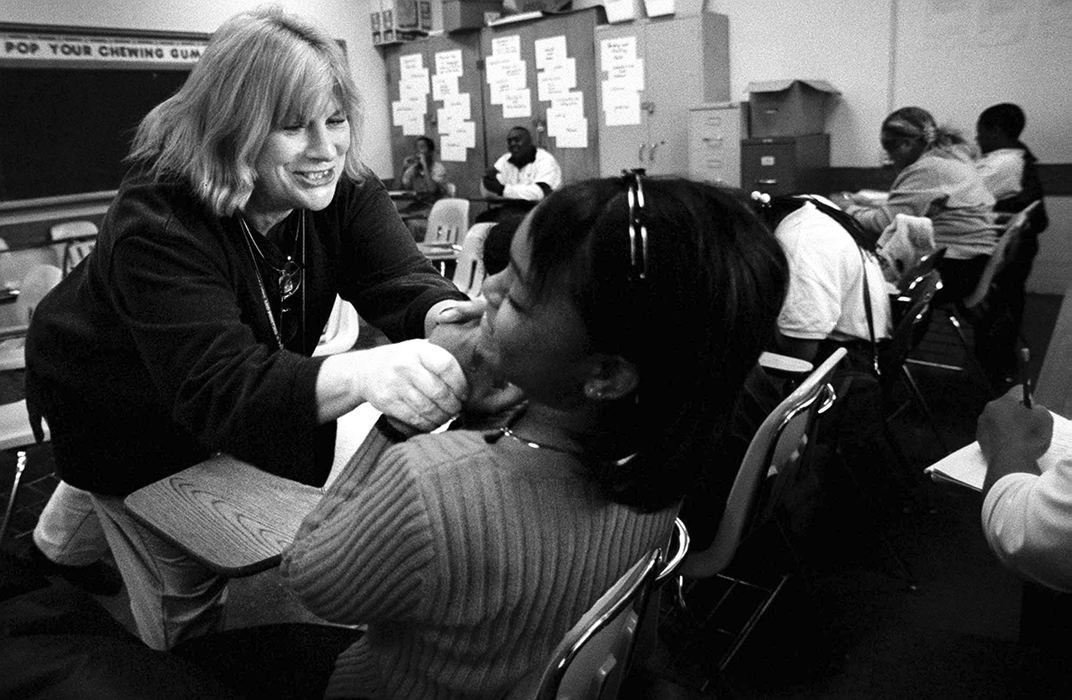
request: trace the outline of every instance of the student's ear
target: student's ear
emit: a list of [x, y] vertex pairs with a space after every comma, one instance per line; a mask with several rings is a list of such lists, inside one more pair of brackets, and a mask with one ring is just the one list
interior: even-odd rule
[[584, 395], [591, 400], [615, 400], [628, 395], [635, 391], [639, 383], [639, 373], [635, 364], [619, 355], [600, 355], [584, 385]]

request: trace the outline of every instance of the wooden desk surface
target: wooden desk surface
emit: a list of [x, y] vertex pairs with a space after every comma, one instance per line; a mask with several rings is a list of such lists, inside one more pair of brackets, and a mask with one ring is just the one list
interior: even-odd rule
[[[123, 502], [140, 521], [166, 539], [173, 542], [212, 570], [230, 577], [248, 576], [277, 566], [283, 550], [293, 539], [303, 519], [318, 503], [325, 490], [273, 475], [228, 455], [217, 456], [139, 489], [126, 497]], [[335, 462], [324, 489], [349, 468], [356, 468], [358, 451], [366, 448], [373, 427], [381, 414], [369, 404], [363, 404], [338, 419]]]
[[138, 490], [126, 497], [125, 504], [141, 520], [165, 538], [184, 545], [191, 555], [216, 572], [233, 577], [250, 575], [277, 566], [283, 548], [292, 541], [301, 522], [321, 498], [320, 489], [266, 473], [230, 456], [219, 455]]

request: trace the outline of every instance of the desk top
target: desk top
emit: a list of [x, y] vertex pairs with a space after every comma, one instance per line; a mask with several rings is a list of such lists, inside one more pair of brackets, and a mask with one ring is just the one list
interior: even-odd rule
[[[283, 550], [293, 539], [304, 518], [320, 500], [324, 490], [270, 474], [247, 463], [227, 455], [219, 455], [139, 489], [126, 497], [124, 503], [138, 519], [161, 536], [174, 543], [213, 571], [231, 577], [247, 576], [277, 566]], [[324, 489], [349, 469], [360, 468], [361, 455], [383, 447], [382, 433], [372, 430], [381, 413], [366, 402], [338, 419], [335, 460]]]
[[274, 567], [278, 563], [282, 549], [292, 541], [301, 522], [323, 495], [320, 489], [266, 473], [249, 464], [226, 455], [217, 456], [133, 492], [123, 501], [133, 514], [166, 539], [182, 543], [192, 556], [214, 571], [232, 577], [249, 575]]

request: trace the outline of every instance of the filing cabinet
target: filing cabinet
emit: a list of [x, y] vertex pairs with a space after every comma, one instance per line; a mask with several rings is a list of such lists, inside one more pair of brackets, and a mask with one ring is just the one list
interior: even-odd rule
[[701, 105], [690, 109], [689, 120], [689, 177], [694, 180], [735, 187], [740, 187], [741, 159], [741, 138], [744, 133], [742, 108], [739, 104], [724, 103]]
[[787, 194], [808, 191], [813, 180], [808, 172], [823, 167], [828, 167], [830, 162], [830, 147], [829, 134], [822, 133], [797, 136], [767, 137], [743, 140], [741, 144], [741, 187], [747, 191], [757, 190], [773, 195]]

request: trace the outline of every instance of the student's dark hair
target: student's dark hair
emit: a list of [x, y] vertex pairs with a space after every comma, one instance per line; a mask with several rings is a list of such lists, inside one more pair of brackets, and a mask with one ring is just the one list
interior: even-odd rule
[[925, 151], [937, 148], [946, 148], [966, 142], [960, 133], [951, 127], [939, 126], [931, 113], [920, 107], [911, 106], [898, 109], [887, 116], [881, 125], [881, 130], [895, 136], [906, 138], [922, 140], [925, 145]]
[[985, 127], [996, 128], [1013, 140], [1018, 140], [1026, 124], [1026, 118], [1024, 112], [1018, 105], [1011, 103], [1000, 103], [991, 106], [982, 111], [978, 118], [978, 124]]
[[566, 284], [597, 351], [620, 355], [637, 365], [639, 376], [636, 456], [624, 463], [589, 463], [592, 475], [609, 499], [646, 511], [661, 509], [680, 499], [707, 463], [717, 459], [713, 449], [727, 424], [743, 383], [772, 337], [785, 294], [788, 275], [786, 260], [778, 243], [739, 196], [714, 186], [680, 179], [643, 179], [648, 252], [645, 280], [631, 279], [628, 190], [620, 177], [579, 182], [555, 191], [535, 210], [529, 231], [531, 242], [530, 284], [539, 297], [556, 284]]
[[436, 148], [435, 142], [430, 138], [426, 136], [421, 136], [416, 139], [416, 142], [425, 142], [427, 146], [429, 152], [435, 152]]

